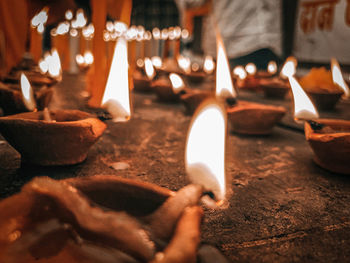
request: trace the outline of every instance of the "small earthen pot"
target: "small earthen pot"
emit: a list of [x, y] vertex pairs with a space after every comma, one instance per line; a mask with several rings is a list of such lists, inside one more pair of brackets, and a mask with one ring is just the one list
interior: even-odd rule
[[151, 86], [152, 80], [151, 80], [146, 76], [142, 74], [139, 70], [136, 70], [133, 75], [133, 77], [134, 87], [135, 91], [144, 92], [150, 92], [152, 91]]
[[318, 110], [322, 110], [326, 111], [334, 109], [335, 106], [343, 94], [343, 92], [342, 91], [336, 92], [314, 92], [306, 91], [306, 92]]
[[160, 78], [152, 82], [151, 86], [152, 88], [155, 92], [159, 101], [171, 102], [175, 102], [179, 101], [180, 95], [182, 92], [180, 91], [177, 93], [174, 92], [171, 82], [168, 77], [160, 77]]
[[227, 108], [228, 119], [231, 124], [231, 130], [236, 133], [242, 134], [255, 135], [263, 135], [270, 134], [274, 126], [282, 119], [286, 112], [285, 108], [279, 106], [267, 105], [255, 103], [244, 101], [239, 100], [237, 104], [232, 107]]
[[[0, 108], [2, 108], [5, 115], [14, 114], [28, 111], [23, 101], [20, 85], [10, 84], [5, 84], [0, 82]], [[34, 96], [38, 110], [42, 110], [50, 104], [53, 94], [53, 88], [46, 86], [33, 86]]]
[[286, 95], [290, 90], [290, 86], [289, 86], [288, 82], [285, 81], [277, 77], [273, 78], [260, 79], [260, 85], [264, 93], [264, 96], [267, 98], [280, 99], [284, 99]]
[[31, 112], [13, 115], [0, 118], [0, 132], [4, 137], [21, 155], [22, 161], [33, 164], [46, 166], [55, 165], [70, 165], [82, 162], [86, 159], [89, 148], [95, 143], [107, 127], [103, 122], [87, 113], [76, 110], [57, 110], [50, 113], [52, 121], [44, 121], [43, 112]]
[[316, 122], [325, 125], [323, 129], [316, 130], [307, 122], [305, 122], [305, 136], [314, 153], [314, 161], [323, 168], [332, 172], [346, 174], [350, 174], [350, 121], [329, 119], [321, 119]]
[[215, 96], [214, 92], [204, 90], [192, 89], [186, 89], [184, 94], [180, 96], [180, 98], [185, 107], [188, 114], [192, 115], [201, 103], [205, 100], [209, 98], [214, 98]]

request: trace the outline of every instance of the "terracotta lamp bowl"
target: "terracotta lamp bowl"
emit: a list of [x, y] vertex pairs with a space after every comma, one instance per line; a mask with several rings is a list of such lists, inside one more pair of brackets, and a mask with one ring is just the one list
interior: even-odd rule
[[350, 158], [350, 121], [343, 120], [321, 119], [316, 122], [325, 125], [322, 129], [318, 130], [313, 127], [307, 122], [305, 122], [305, 136], [314, 153], [314, 161], [323, 168], [332, 172], [346, 174], [350, 174], [350, 164], [349, 166]]
[[[19, 85], [12, 85], [0, 83], [0, 108], [2, 108], [5, 115], [13, 114], [22, 112], [26, 112], [28, 111], [23, 101], [21, 90]], [[42, 110], [50, 104], [53, 94], [53, 89], [46, 86], [33, 86], [34, 96], [38, 110]]]
[[[18, 262], [45, 262], [137, 262], [135, 258], [142, 262], [146, 262], [152, 250], [147, 244], [142, 236], [140, 225], [132, 216], [139, 217], [144, 217], [155, 211], [167, 198], [175, 194], [171, 191], [153, 184], [127, 179], [118, 178], [114, 176], [90, 176], [56, 181], [46, 177], [36, 178], [23, 187], [21, 192], [0, 202], [0, 210], [1, 214], [0, 223], [0, 261], [9, 262], [9, 259], [23, 260]], [[119, 255], [116, 251], [123, 251], [125, 254]], [[135, 256], [134, 259], [126, 254], [126, 253]], [[20, 233], [16, 237], [13, 233]], [[114, 261], [108, 260], [110, 256]], [[77, 237], [80, 241], [76, 242]]]
[[168, 77], [160, 77], [160, 78], [152, 82], [151, 87], [154, 91], [156, 94], [159, 101], [170, 102], [175, 102], [179, 101], [180, 95], [181, 92], [177, 93], [175, 93], [172, 87], [172, 85]]
[[316, 92], [306, 91], [306, 92], [318, 110], [322, 110], [326, 111], [334, 109], [334, 108], [339, 100], [343, 94], [343, 92], [342, 91], [336, 92], [325, 92], [319, 91], [321, 92]]
[[133, 77], [134, 87], [135, 91], [144, 92], [150, 92], [152, 91], [151, 86], [152, 80], [151, 80], [146, 76], [142, 74], [139, 70], [136, 70], [133, 75]]
[[201, 90], [195, 89], [186, 89], [186, 93], [180, 96], [180, 98], [185, 107], [188, 114], [192, 115], [201, 103], [206, 99], [215, 97], [215, 96], [214, 92]]
[[263, 91], [266, 98], [279, 99], [284, 99], [287, 94], [290, 90], [290, 86], [289, 86], [288, 82], [282, 80], [276, 77], [276, 78], [263, 79], [260, 81], [260, 85]]
[[231, 107], [227, 108], [228, 118], [231, 125], [231, 130], [236, 133], [240, 134], [257, 135], [263, 135], [270, 134], [274, 126], [282, 119], [286, 112], [285, 108], [278, 106], [267, 105], [261, 104], [238, 100], [237, 104]]
[[87, 113], [76, 110], [57, 110], [51, 112], [51, 118], [57, 121], [45, 121], [43, 117], [43, 112], [29, 112], [0, 118], [0, 132], [4, 137], [21, 155], [22, 161], [33, 164], [46, 166], [53, 165], [70, 165], [82, 162], [86, 159], [89, 148], [95, 143], [105, 130], [106, 126], [103, 122]]

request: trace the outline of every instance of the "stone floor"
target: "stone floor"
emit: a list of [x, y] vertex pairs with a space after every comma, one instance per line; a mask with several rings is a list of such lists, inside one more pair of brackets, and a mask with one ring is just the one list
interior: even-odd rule
[[[213, 210], [206, 208], [202, 230], [202, 242], [216, 246], [233, 262], [345, 262], [350, 260], [350, 177], [330, 173], [316, 166], [312, 160], [313, 155], [302, 133], [288, 128], [276, 127], [270, 136], [240, 136], [228, 133], [226, 152], [226, 172], [229, 182], [229, 205], [226, 209]], [[56, 179], [100, 174], [117, 176], [147, 181], [175, 190], [189, 183], [184, 171], [184, 153], [186, 136], [190, 120], [189, 116], [184, 115], [183, 105], [157, 103], [154, 95], [134, 94], [134, 111], [132, 119], [126, 123], [115, 123], [107, 121], [108, 127], [101, 139], [92, 147], [86, 161], [77, 165], [66, 167], [31, 167], [21, 164], [19, 154], [0, 137], [0, 198], [4, 198], [18, 192], [22, 185], [36, 176], [49, 176]], [[55, 88], [55, 96], [50, 108], [73, 108], [87, 110], [80, 92], [84, 90], [84, 77], [65, 74], [62, 83]], [[350, 104], [342, 103], [334, 113], [326, 113], [327, 117], [349, 113]], [[259, 95], [248, 93], [241, 93], [242, 98], [258, 101], [267, 101]], [[291, 102], [287, 100], [271, 102], [291, 108]], [[292, 118], [289, 113], [283, 121], [292, 124]]]

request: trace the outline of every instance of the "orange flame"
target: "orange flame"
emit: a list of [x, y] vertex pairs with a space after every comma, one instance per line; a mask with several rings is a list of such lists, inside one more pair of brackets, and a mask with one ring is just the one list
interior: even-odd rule
[[246, 72], [250, 75], [255, 75], [257, 71], [256, 65], [253, 63], [248, 63], [245, 68]]
[[291, 56], [287, 58], [284, 64], [280, 73], [280, 76], [283, 78], [287, 78], [291, 76], [294, 76], [296, 72], [297, 62], [296, 58], [292, 56]]
[[73, 12], [71, 10], [67, 10], [65, 13], [65, 17], [67, 20], [71, 20], [73, 17]]
[[162, 66], [162, 61], [160, 57], [158, 56], [154, 56], [151, 58], [153, 66], [157, 69], [160, 69]]
[[21, 88], [23, 101], [26, 107], [29, 111], [34, 111], [36, 108], [36, 103], [34, 99], [33, 89], [32, 88], [26, 76], [22, 73], [21, 74]]
[[247, 73], [244, 68], [243, 66], [236, 66], [233, 71], [233, 73], [234, 75], [240, 77], [238, 78], [242, 80], [245, 79], [247, 77]]
[[297, 120], [307, 120], [312, 119], [319, 118], [318, 112], [317, 111], [315, 107], [309, 98], [296, 79], [292, 76], [290, 76], [289, 79], [290, 85], [292, 90], [294, 101], [294, 118]]
[[35, 28], [37, 28], [37, 30], [39, 33], [43, 33], [44, 29], [44, 25], [46, 24], [48, 17], [48, 7], [44, 7], [41, 11], [32, 18], [31, 22], [31, 26]]
[[207, 56], [205, 57], [204, 66], [204, 70], [207, 74], [211, 74], [214, 70], [215, 64], [212, 57], [211, 56]]
[[48, 64], [46, 60], [44, 59], [40, 59], [38, 63], [39, 68], [41, 73], [45, 74], [46, 72], [47, 74], [48, 68]]
[[218, 35], [217, 38], [217, 57], [216, 78], [216, 96], [219, 97], [236, 97], [237, 95], [235, 90], [233, 86], [230, 70], [226, 53], [223, 43], [223, 42], [220, 35]]
[[61, 77], [62, 72], [60, 59], [58, 53], [56, 49], [53, 49], [51, 52], [51, 56], [49, 56], [47, 57], [48, 65], [48, 72], [51, 77], [58, 79], [62, 78]]
[[181, 77], [178, 74], [172, 73], [169, 76], [169, 78], [172, 84], [172, 86], [174, 93], [179, 93], [184, 87], [185, 86], [183, 81]]
[[122, 122], [130, 120], [131, 114], [129, 92], [128, 65], [127, 46], [127, 40], [123, 37], [121, 37], [117, 40], [114, 52], [109, 74], [107, 82], [102, 101], [101, 105], [107, 108], [107, 109], [113, 117], [115, 122]]
[[225, 172], [225, 148], [226, 126], [226, 111], [215, 102], [205, 102], [201, 105], [192, 119], [187, 138], [185, 157], [185, 164], [186, 172], [192, 182], [202, 185], [206, 191], [211, 191], [215, 195], [216, 199], [221, 200], [225, 198], [226, 191]]
[[180, 56], [182, 55], [178, 56], [177, 61], [179, 66], [185, 73], [189, 74], [191, 71], [191, 62], [189, 58], [188, 57]]
[[346, 97], [350, 97], [350, 92], [349, 88], [345, 82], [338, 62], [335, 58], [332, 58], [331, 61], [331, 65], [333, 81], [336, 84], [344, 91], [344, 96]]
[[271, 74], [275, 74], [277, 71], [277, 65], [275, 61], [270, 61], [268, 64], [267, 71]]
[[155, 71], [151, 60], [147, 57], [144, 60], [144, 65], [146, 74], [149, 80], [152, 80], [153, 79], [155, 75]]

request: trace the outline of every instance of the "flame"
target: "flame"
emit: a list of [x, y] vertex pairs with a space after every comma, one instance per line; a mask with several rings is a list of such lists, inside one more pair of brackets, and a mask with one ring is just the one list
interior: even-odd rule
[[236, 93], [233, 87], [233, 85], [229, 66], [225, 49], [220, 35], [218, 35], [217, 38], [217, 57], [216, 78], [216, 96], [219, 97], [236, 97]]
[[144, 60], [140, 58], [138, 60], [137, 58], [136, 65], [140, 68], [144, 67]]
[[39, 68], [41, 73], [45, 74], [46, 72], [47, 74], [48, 68], [48, 64], [46, 60], [44, 59], [40, 59], [38, 63]]
[[44, 7], [41, 11], [32, 18], [31, 23], [32, 27], [39, 27], [41, 24], [42, 26], [47, 22], [48, 16], [48, 7]]
[[122, 121], [126, 121], [130, 119], [131, 115], [129, 92], [128, 66], [127, 45], [127, 40], [123, 37], [121, 37], [117, 40], [114, 52], [109, 74], [107, 82], [102, 101], [102, 106], [106, 107], [113, 117], [115, 122]]
[[298, 119], [303, 120], [314, 119], [319, 117], [318, 113], [315, 107], [307, 95], [298, 82], [294, 77], [295, 76], [290, 76], [289, 79], [290, 85], [292, 90], [294, 101], [294, 117], [297, 121]]
[[212, 57], [211, 56], [207, 56], [205, 57], [204, 66], [204, 70], [207, 74], [211, 74], [214, 70], [215, 64]]
[[86, 51], [84, 54], [84, 58], [85, 62], [87, 65], [91, 65], [94, 61], [94, 57], [92, 53], [90, 52], [92, 51]]
[[287, 78], [291, 76], [294, 76], [296, 72], [297, 62], [296, 58], [292, 56], [291, 56], [287, 58], [284, 64], [280, 73], [280, 76], [283, 78]]
[[241, 79], [243, 80], [244, 79], [247, 77], [247, 73], [244, 68], [243, 66], [236, 66], [233, 71], [233, 74], [237, 76]]
[[208, 102], [201, 106], [194, 116], [191, 123], [190, 129], [188, 133], [185, 156], [185, 164], [186, 172], [192, 182], [202, 185], [206, 191], [211, 191], [215, 195], [216, 199], [221, 200], [225, 198], [226, 191], [225, 178], [225, 147], [226, 125], [226, 111], [215, 102]]
[[277, 71], [277, 63], [274, 61], [270, 61], [268, 64], [267, 71], [271, 74], [275, 74]]
[[26, 107], [29, 111], [34, 111], [36, 108], [36, 103], [34, 99], [33, 89], [32, 88], [26, 76], [22, 73], [21, 74], [21, 88], [23, 101]]
[[179, 66], [185, 73], [189, 74], [191, 71], [191, 62], [189, 58], [187, 57], [185, 57], [181, 55], [179, 57], [178, 55], [177, 61]]
[[118, 34], [118, 36], [122, 35], [123, 33], [127, 31], [127, 25], [125, 23], [118, 21], [117, 20], [114, 24], [114, 28], [115, 30]]
[[153, 56], [151, 59], [153, 65], [156, 69], [160, 69], [162, 66], [162, 61], [160, 57], [158, 56]]
[[153, 28], [152, 32], [153, 38], [157, 40], [160, 39], [161, 35], [160, 29], [156, 27], [157, 28]]
[[83, 66], [85, 64], [85, 60], [83, 55], [79, 54], [77, 54], [76, 57], [76, 62], [79, 66]]
[[114, 31], [114, 23], [111, 21], [107, 21], [106, 23], [106, 27], [107, 31], [112, 32]]
[[71, 10], [67, 10], [65, 13], [65, 17], [67, 20], [71, 20], [73, 17], [73, 12]]
[[161, 30], [161, 39], [163, 40], [167, 40], [168, 36], [168, 29], [165, 28]]
[[51, 52], [51, 56], [49, 56], [47, 57], [48, 65], [48, 72], [51, 77], [56, 78], [60, 78], [61, 76], [61, 64], [60, 59], [58, 53], [56, 49], [53, 49]]
[[256, 74], [257, 69], [255, 64], [253, 63], [248, 63], [245, 68], [246, 72], [250, 75], [252, 75]]
[[144, 60], [144, 65], [146, 74], [150, 81], [151, 80], [153, 79], [155, 75], [155, 71], [151, 60], [147, 57]]
[[178, 25], [176, 28], [175, 26], [174, 32], [175, 38], [178, 39], [181, 37], [181, 29]]
[[172, 84], [172, 86], [174, 93], [178, 93], [185, 87], [184, 83], [182, 79], [178, 74], [172, 73], [169, 76], [169, 78]]
[[63, 22], [59, 24], [56, 30], [56, 33], [60, 35], [62, 35], [66, 34], [69, 30], [70, 25], [69, 24], [68, 22]]
[[350, 91], [348, 86], [345, 82], [338, 62], [335, 58], [332, 58], [331, 61], [331, 66], [332, 72], [333, 82], [339, 86], [344, 92], [345, 97], [350, 97]]
[[181, 37], [184, 39], [190, 38], [189, 37], [189, 31], [187, 29], [183, 29], [181, 33]]

